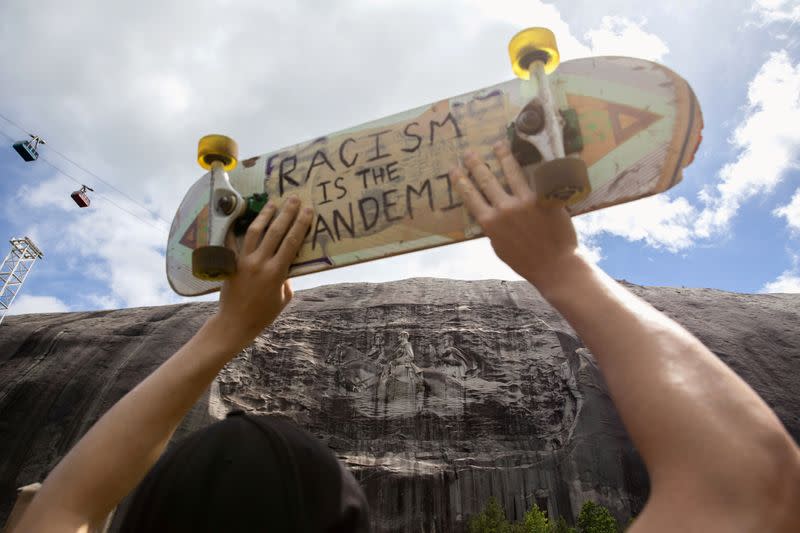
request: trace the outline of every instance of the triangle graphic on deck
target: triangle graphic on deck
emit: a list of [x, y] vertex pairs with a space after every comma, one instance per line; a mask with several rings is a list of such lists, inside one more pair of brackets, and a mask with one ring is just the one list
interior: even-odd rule
[[567, 94], [568, 106], [576, 111], [580, 125], [584, 146], [582, 157], [589, 166], [600, 160], [639, 133], [645, 130], [660, 120], [663, 116], [647, 110], [585, 95]]
[[634, 108], [629, 106], [608, 102], [607, 107], [616, 142], [619, 145], [623, 143], [639, 132], [644, 130], [661, 118], [661, 116], [642, 109]]
[[204, 244], [208, 242], [208, 221], [209, 209], [207, 204], [195, 218], [187, 229], [179, 242], [188, 248], [192, 249], [196, 249], [199, 244]]

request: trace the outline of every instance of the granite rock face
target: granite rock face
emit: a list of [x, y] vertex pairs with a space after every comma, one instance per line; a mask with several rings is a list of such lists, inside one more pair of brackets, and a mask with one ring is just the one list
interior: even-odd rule
[[[299, 292], [288, 311], [226, 367], [180, 426], [175, 439], [224, 416], [231, 409], [286, 415], [325, 441], [359, 478], [369, 497], [375, 531], [463, 531], [467, 517], [479, 511], [490, 495], [499, 498], [510, 518], [520, 519], [532, 502], [571, 521], [587, 498], [608, 506], [623, 523], [642, 508], [648, 493], [647, 474], [617, 415], [593, 357], [562, 318], [525, 282], [416, 279], [382, 284], [345, 284]], [[15, 488], [41, 479], [103, 412], [183, 344], [216, 308], [215, 304], [199, 303], [157, 308], [8, 317], [0, 329], [0, 524], [11, 509]], [[757, 390], [782, 420], [796, 441], [800, 438], [800, 329], [800, 295], [743, 295], [703, 289], [646, 288], [628, 285], [631, 290], [683, 324]]]

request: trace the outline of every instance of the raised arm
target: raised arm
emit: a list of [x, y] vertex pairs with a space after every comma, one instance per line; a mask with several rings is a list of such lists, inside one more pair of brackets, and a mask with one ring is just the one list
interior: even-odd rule
[[288, 268], [297, 253], [310, 224], [312, 213], [308, 207], [300, 212], [299, 202], [295, 199], [289, 201], [276, 218], [276, 206], [268, 204], [250, 226], [237, 261], [238, 273], [223, 286], [218, 312], [208, 320], [191, 340], [109, 410], [62, 460], [49, 475], [15, 530], [21, 532], [79, 531], [89, 523], [105, 516], [139, 483], [162, 453], [179, 422], [206, 389], [223, 366], [252, 341], [254, 337], [273, 321], [289, 302], [292, 294], [287, 278]]
[[458, 168], [451, 174], [467, 207], [489, 237], [498, 256], [533, 285], [563, 315], [597, 359], [614, 402], [633, 441], [645, 461], [651, 480], [651, 498], [630, 531], [800, 531], [800, 450], [762, 398], [685, 329], [622, 287], [578, 254], [576, 234], [566, 210], [537, 207], [535, 196], [506, 144], [494, 148], [510, 189], [506, 191], [487, 167], [472, 153], [465, 154], [465, 162], [475, 184]]

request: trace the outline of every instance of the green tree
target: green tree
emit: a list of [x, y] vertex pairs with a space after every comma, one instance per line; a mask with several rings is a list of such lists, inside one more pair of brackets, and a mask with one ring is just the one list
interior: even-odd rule
[[469, 522], [468, 529], [469, 533], [511, 533], [512, 527], [506, 519], [505, 513], [496, 498], [490, 497], [485, 506], [482, 512], [472, 517]]
[[555, 522], [551, 522], [551, 526], [550, 533], [576, 533], [576, 530], [573, 528], [568, 526], [564, 517], [559, 517], [558, 521]]
[[618, 533], [618, 525], [616, 520], [611, 514], [609, 510], [603, 506], [587, 500], [582, 507], [578, 519], [577, 525], [579, 533]]
[[538, 505], [534, 502], [530, 510], [525, 514], [521, 530], [524, 533], [550, 533], [550, 527], [548, 519], [543, 511], [539, 509]]

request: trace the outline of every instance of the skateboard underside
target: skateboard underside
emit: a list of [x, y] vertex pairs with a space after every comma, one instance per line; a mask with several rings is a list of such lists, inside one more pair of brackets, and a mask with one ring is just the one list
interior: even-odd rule
[[[229, 175], [231, 184], [243, 197], [266, 192], [279, 206], [288, 195], [296, 195], [316, 210], [312, 227], [289, 275], [295, 276], [480, 237], [480, 231], [463, 206], [450, 181], [447, 170], [458, 164], [465, 148], [476, 150], [496, 172], [498, 168], [490, 149], [495, 142], [508, 137], [507, 129], [522, 108], [536, 95], [536, 83], [517, 79], [448, 99], [243, 161]], [[699, 105], [688, 84], [671, 70], [651, 62], [631, 58], [603, 57], [565, 61], [550, 77], [550, 85], [559, 109], [574, 109], [578, 119], [583, 147], [579, 155], [587, 164], [592, 191], [586, 199], [568, 208], [573, 216], [664, 191], [682, 180], [681, 169], [690, 163], [701, 138], [702, 120]], [[209, 243], [211, 179], [210, 172], [191, 186], [177, 212], [170, 231], [167, 252], [167, 275], [175, 292], [188, 296], [217, 291], [222, 283], [199, 280], [192, 275], [191, 251]]]

